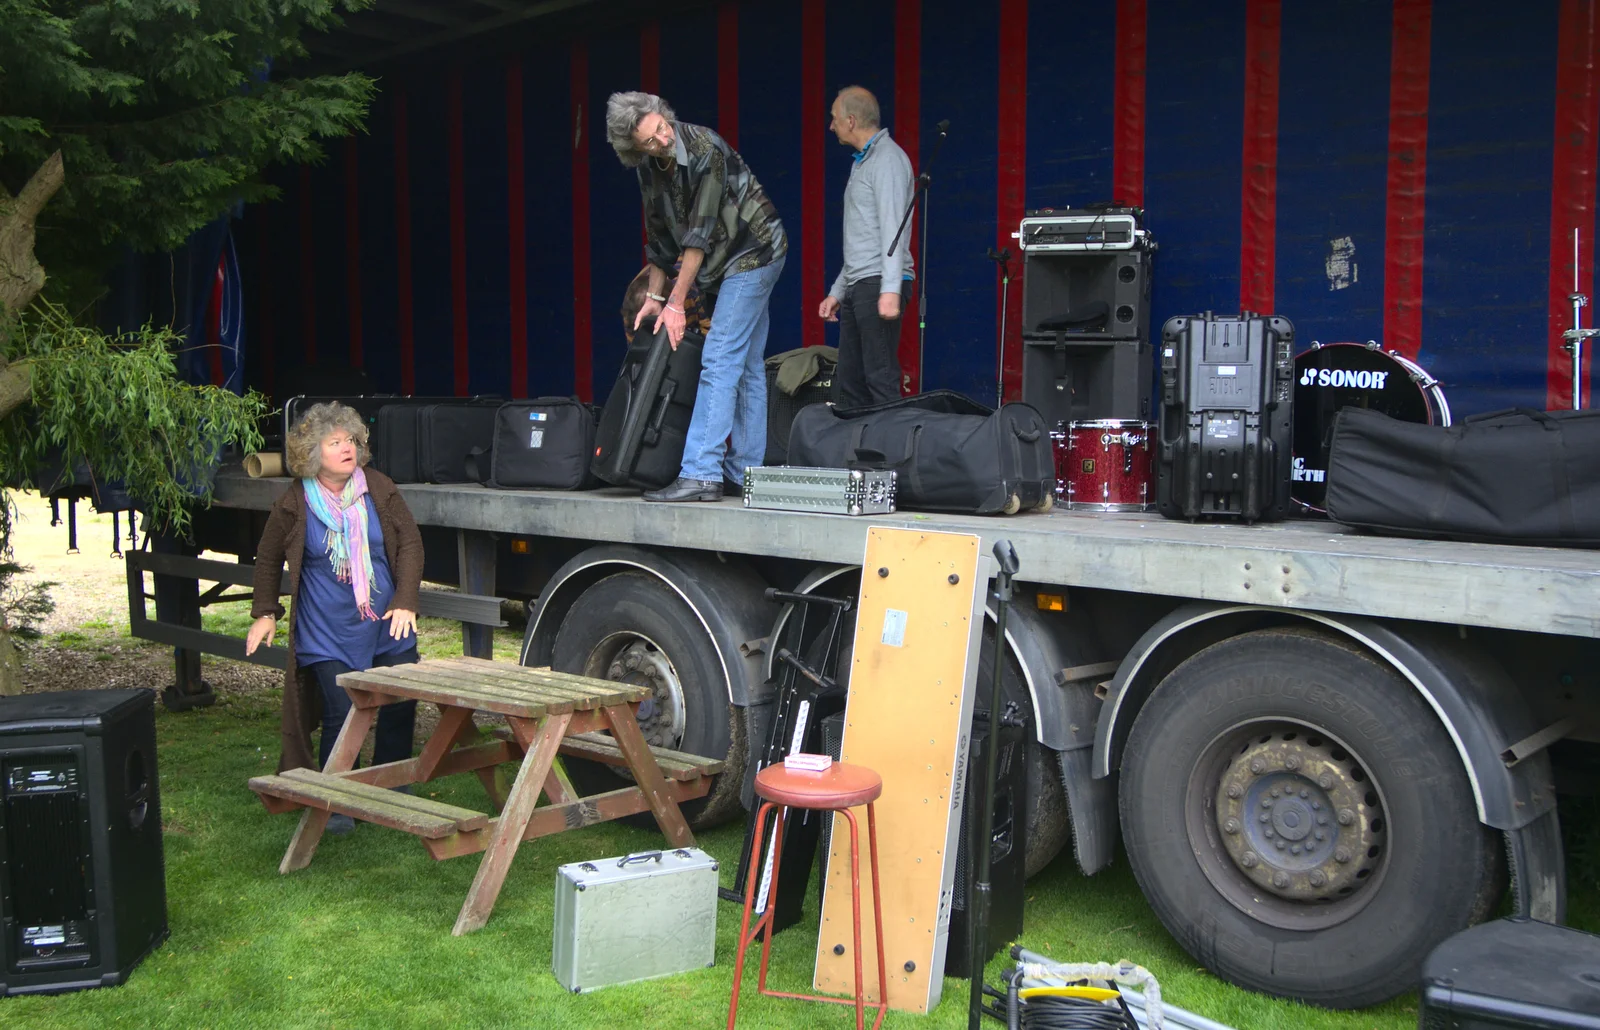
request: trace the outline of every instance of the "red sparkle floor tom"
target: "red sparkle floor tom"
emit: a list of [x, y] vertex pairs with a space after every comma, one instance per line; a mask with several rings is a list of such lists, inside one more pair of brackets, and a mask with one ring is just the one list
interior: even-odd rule
[[1155, 509], [1154, 433], [1152, 423], [1134, 420], [1101, 419], [1071, 422], [1065, 432], [1054, 433], [1059, 496], [1070, 510], [1109, 512], [1141, 512]]

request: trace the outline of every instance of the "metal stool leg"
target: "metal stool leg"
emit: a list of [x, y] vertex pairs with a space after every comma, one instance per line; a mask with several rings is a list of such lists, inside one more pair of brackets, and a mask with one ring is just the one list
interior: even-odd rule
[[792, 810], [787, 807], [780, 807], [775, 816], [772, 839], [773, 862], [768, 895], [763, 915], [765, 926], [758, 977], [758, 992], [765, 994], [772, 942], [774, 935], [776, 899], [781, 866], [784, 828], [787, 816]]
[[886, 961], [881, 905], [878, 854], [876, 843], [875, 809], [873, 803], [868, 803], [867, 808], [869, 847], [873, 900], [873, 911], [875, 923], [880, 993], [879, 1012], [874, 1025], [874, 1030], [880, 1027], [887, 1010], [887, 984]]
[[850, 847], [852, 902], [852, 914], [854, 974], [854, 1002], [857, 1030], [864, 1030], [865, 987], [863, 979], [859, 860], [859, 828], [852, 811], [844, 808], [843, 813], [850, 822]]
[[[752, 861], [746, 887], [741, 928], [738, 942], [734, 975], [727, 1026], [727, 1030], [733, 1030], [735, 1025], [746, 950], [750, 938], [750, 924], [754, 901], [758, 886], [761, 861]], [[765, 802], [760, 808], [756, 822], [756, 830], [751, 854], [759, 859], [767, 814], [776, 807], [772, 802]], [[762, 919], [757, 921], [757, 933], [766, 917], [764, 912]]]

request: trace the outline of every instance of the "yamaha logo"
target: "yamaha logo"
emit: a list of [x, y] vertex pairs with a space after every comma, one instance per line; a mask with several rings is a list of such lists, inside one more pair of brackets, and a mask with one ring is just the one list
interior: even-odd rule
[[1345, 387], [1384, 389], [1389, 372], [1365, 371], [1355, 371], [1339, 369], [1307, 369], [1299, 381], [1302, 386]]

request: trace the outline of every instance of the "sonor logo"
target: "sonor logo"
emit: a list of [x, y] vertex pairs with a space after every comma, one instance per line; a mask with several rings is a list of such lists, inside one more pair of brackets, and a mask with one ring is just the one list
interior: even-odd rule
[[1326, 470], [1305, 468], [1305, 459], [1298, 457], [1294, 457], [1290, 480], [1298, 482], [1310, 482], [1321, 483], [1325, 481]]
[[1325, 387], [1344, 387], [1384, 389], [1388, 372], [1363, 371], [1355, 371], [1339, 369], [1308, 369], [1299, 379], [1300, 384], [1307, 386], [1313, 385]]

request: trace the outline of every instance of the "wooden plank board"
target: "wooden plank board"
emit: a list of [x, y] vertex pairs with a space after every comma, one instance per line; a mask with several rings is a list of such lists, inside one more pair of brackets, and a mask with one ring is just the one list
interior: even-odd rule
[[344, 674], [339, 677], [340, 685], [394, 696], [424, 700], [439, 704], [525, 718], [541, 718], [546, 710], [542, 703], [509, 699], [505, 696], [452, 685], [448, 686], [416, 681], [388, 674], [387, 670], [381, 671], [371, 670]]
[[[876, 805], [889, 1004], [896, 1009], [924, 1014], [939, 1003], [964, 795], [963, 780], [971, 722], [970, 685], [975, 677], [988, 578], [978, 536], [875, 527], [868, 531], [842, 744], [842, 760], [872, 768], [884, 779], [884, 790]], [[854, 989], [849, 822], [835, 814], [813, 985], [821, 993], [849, 995]], [[871, 877], [865, 811], [859, 811], [862, 909], [862, 972], [869, 1004], [878, 1000], [875, 935], [871, 907]]]
[[337, 775], [320, 773], [309, 769], [299, 768], [284, 771], [279, 777], [322, 787], [360, 799], [454, 821], [456, 829], [466, 831], [480, 829], [487, 825], [489, 818], [487, 814], [437, 801], [425, 797], [351, 780]]
[[642, 700], [651, 694], [651, 687], [627, 684], [617, 681], [552, 670], [547, 666], [524, 666], [507, 662], [488, 660], [469, 656], [453, 657], [429, 660], [471, 668], [488, 669], [492, 671], [515, 670], [516, 675], [541, 684], [563, 684], [572, 686], [605, 689], [630, 693], [630, 700]]
[[412, 668], [432, 675], [470, 678], [476, 681], [503, 686], [541, 696], [579, 702], [575, 707], [584, 709], [611, 704], [639, 701], [650, 695], [650, 689], [612, 681], [573, 677], [573, 682], [522, 675], [514, 671], [520, 668], [509, 664], [484, 662], [480, 665], [467, 665], [452, 659], [428, 661]]
[[[570, 734], [562, 741], [561, 754], [621, 766], [626, 765], [626, 760], [616, 742], [610, 736], [598, 733], [586, 734]], [[713, 775], [722, 771], [724, 763], [720, 761], [653, 746], [650, 749], [663, 773], [674, 779], [686, 780], [705, 775]]]
[[[457, 832], [457, 820], [451, 818], [384, 801], [358, 796], [346, 789], [347, 783], [310, 781], [277, 776], [253, 778], [249, 784], [253, 791], [294, 801], [311, 809], [348, 814], [360, 819], [400, 830], [424, 838], [441, 838]], [[386, 793], [392, 793], [383, 788], [371, 788]]]
[[563, 714], [572, 711], [588, 699], [560, 694], [537, 687], [503, 681], [454, 668], [420, 668], [416, 666], [385, 667], [385, 674], [410, 682], [436, 685], [445, 689], [466, 691], [477, 697], [494, 697], [504, 700], [543, 705], [546, 711], [553, 714]]

